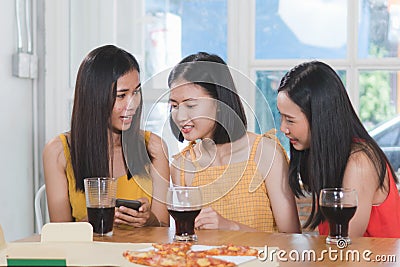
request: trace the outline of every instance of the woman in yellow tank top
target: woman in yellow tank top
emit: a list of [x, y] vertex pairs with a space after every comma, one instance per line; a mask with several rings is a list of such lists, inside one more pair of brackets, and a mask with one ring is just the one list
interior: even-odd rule
[[171, 173], [174, 184], [201, 187], [205, 205], [195, 221], [195, 227], [202, 229], [221, 229], [251, 231], [284, 232], [300, 232], [300, 225], [295, 200], [288, 183], [288, 165], [285, 152], [281, 148], [278, 141], [273, 138], [268, 138], [246, 131], [247, 123], [243, 106], [237, 92], [228, 67], [224, 61], [218, 56], [205, 53], [198, 53], [184, 58], [171, 72], [168, 79], [168, 84], [170, 88], [171, 129], [179, 141], [187, 140], [191, 143], [174, 158], [171, 168]]
[[46, 144], [43, 154], [44, 171], [50, 220], [54, 222], [77, 221], [87, 220], [87, 216], [84, 192], [83, 179], [89, 177], [118, 177], [117, 198], [137, 199], [143, 204], [138, 211], [124, 207], [117, 208], [115, 215], [115, 224], [139, 227], [150, 225], [169, 225], [169, 216], [165, 204], [165, 196], [169, 183], [169, 167], [166, 149], [161, 138], [150, 132], [139, 129], [142, 109], [142, 96], [138, 61], [129, 53], [112, 45], [107, 45], [95, 49], [88, 54], [81, 64], [77, 76], [70, 132], [59, 135]]

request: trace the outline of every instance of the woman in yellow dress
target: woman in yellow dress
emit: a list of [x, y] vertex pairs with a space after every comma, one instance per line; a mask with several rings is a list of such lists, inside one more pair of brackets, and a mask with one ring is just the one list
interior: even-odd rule
[[187, 140], [191, 143], [173, 159], [171, 173], [174, 184], [201, 187], [204, 206], [195, 220], [195, 227], [202, 229], [216, 229], [276, 232], [301, 232], [294, 196], [288, 182], [288, 164], [286, 155], [273, 134], [258, 135], [247, 130], [247, 122], [242, 103], [237, 93], [229, 68], [220, 57], [201, 52], [184, 58], [170, 73], [168, 81], [170, 89], [171, 128], [174, 134], [180, 141]]
[[154, 134], [140, 129], [140, 123], [142, 108], [142, 96], [138, 62], [132, 55], [124, 50], [112, 45], [105, 45], [90, 52], [81, 63], [76, 80], [75, 93], [70, 132], [60, 134], [47, 143], [43, 153], [44, 171], [50, 221], [55, 222], [81, 221], [87, 220], [83, 179], [89, 177], [118, 177], [117, 198], [138, 199], [142, 204], [138, 211], [124, 207], [117, 208], [115, 214], [115, 224], [139, 227], [150, 225], [169, 225], [169, 216], [165, 204], [165, 196], [169, 183], [169, 166], [166, 148], [161, 138]]

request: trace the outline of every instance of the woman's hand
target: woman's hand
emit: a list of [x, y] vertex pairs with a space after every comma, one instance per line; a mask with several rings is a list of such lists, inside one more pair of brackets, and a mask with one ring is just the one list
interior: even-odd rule
[[141, 227], [146, 226], [148, 221], [151, 216], [151, 212], [149, 200], [146, 198], [141, 198], [139, 199], [138, 199], [142, 204], [138, 211], [123, 206], [116, 208], [115, 215], [115, 219], [114, 221], [116, 225], [129, 225], [135, 227]]
[[236, 223], [223, 217], [211, 207], [206, 207], [201, 210], [200, 214], [196, 217], [195, 222], [195, 228], [198, 229], [211, 229], [232, 230], [239, 230], [240, 226]]

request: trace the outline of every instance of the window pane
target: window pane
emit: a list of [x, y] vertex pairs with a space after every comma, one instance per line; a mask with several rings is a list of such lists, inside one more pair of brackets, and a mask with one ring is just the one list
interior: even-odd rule
[[255, 44], [255, 59], [282, 59], [305, 58], [346, 58], [346, 46], [347, 38], [346, 34], [347, 24], [347, 0], [312, 0], [304, 1], [282, 0], [276, 1], [256, 0], [256, 8], [255, 29], [256, 33]]
[[146, 77], [149, 77], [174, 65], [187, 55], [201, 51], [217, 54], [226, 60], [227, 56], [227, 0], [193, 0], [189, 1], [181, 0], [166, 0], [162, 1], [158, 0], [149, 0], [145, 2], [146, 6], [146, 18], [147, 24], [145, 36], [146, 72]]
[[379, 146], [384, 147], [388, 147], [399, 146], [399, 132], [400, 128], [398, 124], [396, 125], [386, 129], [388, 130], [382, 132], [374, 138], [379, 145]]
[[273, 128], [277, 128], [277, 136], [288, 153], [289, 151], [289, 144], [288, 140], [280, 130], [280, 115], [278, 111], [276, 102], [277, 98], [277, 90], [281, 79], [286, 72], [287, 71], [256, 71], [256, 85], [257, 85], [255, 97], [255, 112], [256, 116], [255, 121], [255, 133], [264, 133], [269, 130]]
[[362, 0], [360, 10], [359, 39], [359, 58], [374, 58], [399, 57], [400, 19], [400, 1], [380, 0]]
[[398, 113], [399, 101], [400, 102], [398, 84], [400, 75], [400, 71], [388, 71], [381, 70], [377, 71], [361, 71], [359, 75], [360, 92], [359, 109], [359, 117], [366, 127], [368, 129], [372, 129], [378, 124], [391, 118]]
[[160, 101], [155, 103], [153, 102], [145, 102], [143, 106], [144, 107], [143, 112], [143, 117], [145, 128], [145, 129], [154, 133], [162, 137], [163, 133], [163, 130], [167, 129], [165, 127], [169, 128], [168, 120], [169, 112], [168, 108], [168, 104], [169, 103]]

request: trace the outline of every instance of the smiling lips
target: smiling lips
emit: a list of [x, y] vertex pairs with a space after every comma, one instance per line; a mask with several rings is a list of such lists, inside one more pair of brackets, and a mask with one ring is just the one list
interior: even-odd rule
[[286, 137], [288, 137], [291, 144], [293, 145], [297, 144], [298, 140], [298, 139], [291, 138], [288, 136]]
[[183, 125], [185, 126], [181, 127], [181, 132], [185, 134], [187, 134], [195, 127], [192, 125]]
[[122, 122], [126, 124], [131, 122], [134, 115], [133, 113], [132, 115], [119, 116], [121, 117], [119, 118], [123, 121]]

